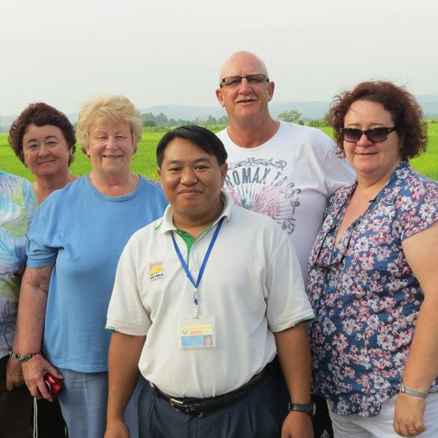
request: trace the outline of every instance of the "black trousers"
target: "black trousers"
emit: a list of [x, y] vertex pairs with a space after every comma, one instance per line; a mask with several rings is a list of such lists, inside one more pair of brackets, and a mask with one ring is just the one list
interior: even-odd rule
[[151, 389], [148, 384], [141, 394], [139, 400], [140, 438], [276, 438], [280, 438], [282, 424], [288, 413], [287, 408], [289, 396], [283, 377], [278, 370], [267, 375], [257, 386], [250, 390], [243, 399], [229, 406], [206, 414], [201, 418], [176, 411], [169, 403], [152, 393]]
[[330, 415], [329, 414], [326, 400], [323, 398], [312, 393], [312, 400], [316, 405], [316, 413], [312, 420], [313, 427], [314, 433], [314, 438], [333, 438], [334, 435], [333, 432]]
[[42, 399], [37, 401], [37, 414], [38, 434], [38, 438], [64, 438], [68, 437], [65, 421], [64, 421], [58, 399], [56, 399], [52, 402]]
[[0, 438], [28, 438], [29, 428], [32, 410], [32, 398], [25, 384], [10, 391], [6, 390], [6, 365], [8, 360], [16, 360], [8, 358], [10, 356], [4, 356], [0, 361]]

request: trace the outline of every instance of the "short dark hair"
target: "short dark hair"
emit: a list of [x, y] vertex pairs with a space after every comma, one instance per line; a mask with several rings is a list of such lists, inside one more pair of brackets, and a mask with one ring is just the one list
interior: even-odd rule
[[76, 138], [74, 128], [65, 114], [53, 107], [45, 103], [40, 102], [38, 103], [33, 103], [26, 107], [10, 127], [8, 141], [15, 153], [22, 163], [25, 163], [23, 151], [23, 138], [27, 127], [31, 124], [33, 124], [39, 127], [50, 125], [58, 127], [62, 131], [69, 149], [73, 152], [70, 155], [68, 165], [74, 160], [74, 153], [76, 149]]
[[392, 118], [401, 142], [400, 149], [400, 154], [403, 159], [413, 158], [426, 150], [428, 141], [427, 132], [427, 124], [423, 118], [423, 112], [413, 96], [404, 87], [400, 87], [388, 81], [369, 81], [360, 83], [351, 91], [345, 91], [336, 96], [329, 111], [329, 120], [334, 129], [334, 137], [339, 148], [343, 151], [343, 140], [340, 131], [344, 126], [344, 122], [345, 116], [353, 103], [360, 100], [364, 100], [382, 104], [385, 110], [391, 113]]
[[227, 161], [227, 153], [223, 143], [216, 135], [207, 129], [196, 125], [187, 125], [185, 126], [177, 127], [163, 136], [159, 142], [156, 151], [156, 156], [158, 167], [161, 168], [164, 157], [164, 153], [166, 148], [170, 142], [177, 138], [181, 138], [189, 141], [203, 150], [208, 154], [212, 156], [215, 156], [220, 167]]

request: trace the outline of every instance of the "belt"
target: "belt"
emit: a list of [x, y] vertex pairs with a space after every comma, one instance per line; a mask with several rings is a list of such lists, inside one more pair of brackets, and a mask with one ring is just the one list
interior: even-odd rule
[[202, 417], [207, 413], [229, 406], [244, 398], [249, 391], [254, 388], [267, 376], [270, 368], [268, 364], [262, 371], [251, 378], [251, 380], [239, 388], [231, 392], [215, 397], [201, 399], [185, 398], [178, 398], [172, 397], [161, 391], [158, 387], [151, 383], [150, 386], [153, 393], [158, 397], [166, 401], [176, 410], [183, 413], [195, 416]]

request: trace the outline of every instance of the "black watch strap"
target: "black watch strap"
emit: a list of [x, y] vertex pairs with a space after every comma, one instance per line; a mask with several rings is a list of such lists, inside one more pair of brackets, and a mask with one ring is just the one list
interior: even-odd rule
[[294, 411], [303, 412], [308, 414], [312, 417], [313, 417], [316, 411], [316, 406], [314, 402], [311, 402], [306, 404], [290, 403], [288, 405], [288, 410], [289, 412]]

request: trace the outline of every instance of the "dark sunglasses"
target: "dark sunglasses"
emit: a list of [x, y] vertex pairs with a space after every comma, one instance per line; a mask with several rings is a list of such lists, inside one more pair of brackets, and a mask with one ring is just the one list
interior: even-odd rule
[[362, 135], [366, 135], [369, 141], [375, 143], [384, 142], [388, 137], [390, 133], [397, 129], [394, 127], [379, 127], [375, 128], [366, 130], [362, 130], [354, 128], [341, 128], [340, 133], [344, 141], [349, 142], [358, 142], [362, 136]]
[[258, 84], [264, 82], [269, 82], [269, 78], [266, 75], [262, 74], [251, 74], [253, 75], [243, 76], [233, 76], [227, 77], [222, 79], [220, 83], [220, 88], [224, 87], [222, 86], [227, 86], [232, 87], [240, 85], [242, 81], [244, 78], [251, 84]]

